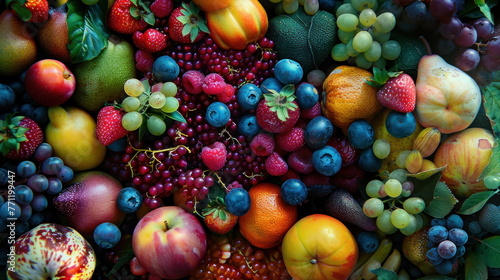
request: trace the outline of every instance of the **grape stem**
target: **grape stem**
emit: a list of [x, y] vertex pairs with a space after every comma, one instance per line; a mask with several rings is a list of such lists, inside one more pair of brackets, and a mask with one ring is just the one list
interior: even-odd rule
[[428, 55], [432, 55], [433, 54], [429, 44], [427, 40], [426, 40], [424, 36], [420, 35], [422, 36], [419, 36], [419, 38], [423, 43], [427, 51]]

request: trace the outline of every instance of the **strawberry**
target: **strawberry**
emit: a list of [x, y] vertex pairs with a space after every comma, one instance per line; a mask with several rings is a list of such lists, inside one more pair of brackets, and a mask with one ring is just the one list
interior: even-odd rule
[[172, 0], [156, 0], [150, 5], [150, 9], [154, 16], [158, 18], [165, 18], [173, 11], [174, 5]]
[[0, 147], [2, 154], [6, 158], [14, 160], [26, 160], [33, 154], [38, 146], [43, 142], [44, 136], [42, 131], [38, 124], [33, 120], [27, 117], [21, 116], [17, 116], [13, 117], [8, 115], [5, 120], [0, 120]]
[[381, 86], [377, 92], [377, 99], [383, 106], [392, 110], [404, 113], [412, 112], [415, 108], [416, 100], [416, 93], [415, 84], [412, 78], [407, 74], [400, 72], [388, 72], [385, 70], [380, 70], [374, 67], [374, 74], [373, 81], [369, 82], [372, 86]]
[[207, 207], [202, 210], [203, 220], [208, 229], [215, 233], [222, 235], [227, 233], [234, 228], [238, 220], [238, 216], [232, 214], [227, 211], [223, 197], [216, 197], [216, 199], [210, 201]]
[[24, 1], [16, 0], [8, 0], [6, 5], [10, 5], [14, 12], [18, 17], [24, 21], [35, 23], [42, 23], [48, 20], [49, 14], [49, 5], [48, 0], [28, 0]]
[[125, 114], [125, 111], [118, 109], [113, 106], [109, 105], [102, 108], [99, 112], [97, 117], [96, 132], [96, 137], [102, 145], [106, 146], [123, 137], [127, 135], [128, 131], [122, 126], [122, 118]]
[[134, 44], [140, 49], [147, 52], [153, 53], [158, 52], [164, 50], [167, 46], [167, 36], [156, 29], [150, 28], [143, 33], [139, 31], [134, 32], [132, 39]]
[[226, 146], [221, 142], [216, 142], [211, 145], [203, 147], [201, 153], [201, 158], [203, 162], [210, 170], [215, 171], [222, 169], [224, 167], [227, 157], [227, 153]]
[[168, 25], [169, 35], [171, 39], [177, 42], [184, 43], [191, 43], [196, 42], [202, 39], [209, 31], [204, 19], [204, 18], [199, 15], [199, 10], [197, 6], [193, 4], [182, 2], [181, 6], [174, 9], [169, 18]]
[[256, 111], [257, 122], [261, 128], [269, 132], [278, 133], [282, 133], [293, 128], [297, 122], [300, 116], [300, 110], [296, 101], [295, 102], [294, 85], [290, 84], [284, 87], [280, 92], [273, 90], [269, 90], [270, 93], [263, 94], [264, 99], [259, 102]]
[[110, 29], [116, 32], [124, 34], [132, 34], [136, 31], [142, 31], [148, 27], [148, 23], [152, 25], [154, 24], [154, 15], [151, 20], [151, 13], [144, 12], [139, 9], [131, 0], [116, 0], [111, 7], [108, 16], [108, 25]]

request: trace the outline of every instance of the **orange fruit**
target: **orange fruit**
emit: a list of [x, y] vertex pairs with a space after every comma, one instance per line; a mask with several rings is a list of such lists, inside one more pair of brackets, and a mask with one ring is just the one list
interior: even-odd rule
[[265, 182], [253, 186], [249, 191], [250, 198], [251, 202], [249, 211], [244, 215], [239, 217], [239, 229], [241, 234], [254, 246], [264, 249], [272, 248], [280, 244], [287, 231], [294, 225], [298, 218], [298, 210], [297, 206], [288, 204], [283, 200], [280, 194], [280, 186], [272, 183]]
[[322, 105], [323, 113], [335, 125], [342, 129], [345, 135], [350, 124], [356, 120], [361, 119], [369, 120], [378, 112], [382, 109], [382, 105], [378, 101], [376, 97], [377, 88], [373, 87], [365, 82], [373, 76], [370, 72], [354, 66], [347, 66], [343, 65], [335, 68], [325, 80], [323, 84], [323, 89], [325, 93], [325, 98]]

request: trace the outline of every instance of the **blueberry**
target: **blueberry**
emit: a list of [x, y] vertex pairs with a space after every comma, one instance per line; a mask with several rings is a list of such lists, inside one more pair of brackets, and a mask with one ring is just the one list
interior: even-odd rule
[[260, 126], [258, 125], [256, 116], [253, 114], [247, 114], [240, 118], [238, 125], [238, 130], [240, 134], [244, 136], [248, 139], [251, 139], [257, 135], [260, 130]]
[[1, 205], [0, 210], [0, 219], [4, 219], [4, 220], [12, 218], [15, 219], [19, 218], [21, 214], [21, 208], [19, 204], [14, 201], [7, 201]]
[[139, 209], [142, 204], [143, 200], [143, 198], [139, 191], [137, 189], [130, 187], [126, 187], [122, 189], [121, 189], [117, 197], [117, 206], [122, 212], [127, 213], [134, 213]]
[[457, 249], [456, 244], [449, 240], [445, 240], [441, 242], [440, 242], [437, 248], [438, 254], [444, 259], [450, 259], [456, 255]]
[[269, 77], [262, 82], [260, 86], [260, 89], [263, 94], [265, 93], [269, 93], [270, 91], [268, 90], [274, 90], [278, 92], [280, 92], [284, 85], [274, 77]]
[[250, 197], [248, 193], [245, 189], [241, 188], [233, 188], [226, 194], [225, 199], [226, 208], [228, 211], [230, 213], [237, 216], [241, 216], [245, 214], [249, 211], [250, 207]]
[[38, 192], [40, 193], [45, 191], [48, 187], [49, 183], [47, 177], [42, 174], [36, 174], [28, 178], [27, 183], [26, 183], [28, 187], [30, 187], [33, 191]]
[[62, 159], [58, 157], [49, 157], [49, 158], [45, 160], [42, 164], [41, 169], [42, 173], [46, 175], [55, 175], [63, 169], [61, 168], [65, 165]]
[[455, 243], [457, 247], [466, 244], [467, 240], [468, 240], [468, 236], [467, 232], [462, 229], [458, 228], [453, 228], [449, 230], [448, 235], [448, 239], [454, 243]]
[[60, 193], [62, 191], [63, 187], [62, 183], [58, 178], [54, 177], [49, 177], [48, 180], [49, 181], [49, 185], [46, 191], [48, 194], [52, 195], [56, 195]]
[[117, 245], [121, 238], [121, 232], [119, 228], [114, 224], [109, 222], [104, 223], [100, 224], [95, 228], [93, 235], [94, 240], [99, 247], [107, 249], [111, 248]]
[[35, 174], [36, 170], [36, 165], [31, 161], [27, 160], [19, 163], [17, 167], [17, 175], [18, 175], [23, 178], [27, 178]]
[[33, 111], [32, 115], [32, 119], [36, 122], [41, 126], [44, 126], [49, 123], [48, 112], [48, 108], [44, 106], [39, 106]]
[[0, 185], [4, 185], [8, 183], [9, 178], [9, 174], [8, 170], [4, 168], [0, 168]]
[[361, 149], [367, 149], [372, 145], [375, 140], [374, 131], [372, 125], [368, 121], [364, 120], [355, 120], [348, 128], [348, 139], [351, 144], [354, 148]]
[[28, 221], [32, 214], [33, 213], [31, 205], [27, 204], [21, 206], [21, 214], [19, 218], [20, 221]]
[[409, 136], [415, 131], [417, 123], [415, 118], [412, 112], [404, 113], [395, 111], [391, 111], [387, 116], [385, 124], [386, 124], [386, 128], [389, 133], [394, 137], [399, 138], [404, 138]]
[[314, 151], [312, 157], [312, 162], [313, 166], [317, 172], [325, 176], [331, 176], [337, 173], [340, 169], [342, 164], [342, 160], [341, 156], [337, 150], [331, 146], [328, 145]]
[[431, 227], [428, 232], [428, 240], [434, 243], [438, 243], [447, 239], [448, 235], [448, 231], [445, 227], [438, 225]]
[[373, 252], [378, 248], [379, 244], [379, 240], [378, 236], [375, 232], [363, 231], [357, 235], [356, 239], [360, 252], [367, 253], [371, 253]]
[[301, 83], [297, 88], [295, 93], [296, 97], [296, 100], [298, 104], [301, 109], [309, 109], [313, 107], [319, 100], [319, 95], [317, 89], [312, 84], [308, 83]]
[[33, 113], [36, 108], [35, 106], [29, 103], [25, 103], [20, 107], [19, 111], [21, 115], [25, 116], [32, 119], [33, 117]]
[[427, 251], [426, 256], [427, 260], [433, 265], [435, 266], [443, 262], [443, 258], [438, 254], [437, 247], [432, 247]]
[[34, 194], [32, 190], [28, 186], [24, 185], [19, 185], [14, 188], [15, 195], [15, 201], [22, 205], [24, 205], [28, 204], [32, 201]]
[[288, 59], [281, 59], [275, 64], [274, 71], [275, 78], [283, 84], [297, 84], [302, 80], [303, 76], [303, 70], [300, 64], [294, 60]]
[[379, 170], [381, 168], [382, 164], [382, 160], [376, 157], [374, 153], [372, 148], [368, 148], [361, 151], [359, 156], [358, 163], [360, 167], [363, 171], [370, 172], [375, 172]]
[[306, 186], [301, 180], [292, 178], [285, 181], [281, 186], [280, 194], [283, 199], [287, 204], [294, 205], [298, 205], [305, 201], [307, 197], [308, 191]]
[[10, 111], [11, 107], [14, 105], [15, 101], [15, 93], [13, 89], [7, 85], [3, 84], [0, 84], [0, 112], [5, 112]]
[[243, 110], [252, 110], [257, 108], [258, 103], [259, 103], [262, 96], [262, 92], [258, 86], [254, 84], [250, 83], [248, 83], [241, 86], [241, 87], [238, 91], [237, 95], [237, 99], [238, 103]]
[[457, 214], [452, 214], [448, 216], [446, 220], [446, 226], [448, 229], [457, 228], [463, 228], [464, 223], [462, 218]]
[[304, 130], [304, 139], [307, 146], [314, 149], [320, 148], [326, 145], [330, 139], [334, 131], [334, 127], [329, 119], [323, 116], [318, 116], [310, 120]]
[[128, 137], [123, 137], [116, 140], [112, 143], [107, 146], [108, 149], [114, 152], [123, 152], [128, 145], [127, 138]]
[[460, 257], [464, 255], [466, 251], [466, 250], [465, 246], [461, 245], [463, 246], [457, 246], [457, 251], [455, 256], [458, 257]]
[[211, 126], [219, 128], [225, 126], [228, 122], [231, 116], [230, 111], [226, 104], [217, 101], [210, 104], [207, 108], [205, 117], [207, 121]]
[[431, 222], [430, 226], [440, 225], [441, 226], [445, 227], [446, 225], [446, 219], [442, 218], [435, 218], [431, 220]]
[[152, 71], [155, 79], [159, 82], [167, 82], [172, 81], [177, 78], [180, 72], [180, 68], [176, 62], [173, 58], [167, 55], [164, 55], [157, 58], [154, 62], [152, 67]]
[[64, 183], [72, 180], [74, 176], [74, 171], [68, 166], [64, 165], [61, 170], [56, 175], [56, 177]]
[[480, 224], [477, 220], [473, 220], [475, 221], [471, 221], [468, 225], [468, 231], [469, 231], [471, 235], [475, 236], [480, 234], [483, 230]]
[[41, 193], [35, 193], [33, 199], [30, 203], [34, 211], [39, 212], [41, 212], [45, 210], [48, 206], [48, 201], [45, 195]]

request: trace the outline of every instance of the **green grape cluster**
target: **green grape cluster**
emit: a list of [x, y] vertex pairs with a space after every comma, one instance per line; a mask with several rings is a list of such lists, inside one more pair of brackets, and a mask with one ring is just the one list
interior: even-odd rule
[[299, 8], [299, 6], [303, 6], [306, 13], [310, 15], [314, 15], [319, 9], [319, 1], [317, 0], [269, 0], [269, 2], [278, 4], [276, 7], [277, 13], [279, 14], [283, 12], [287, 14], [292, 14], [296, 12]]
[[175, 96], [177, 92], [177, 86], [172, 82], [168, 82], [161, 84], [157, 84], [150, 87], [147, 81], [141, 81], [135, 78], [131, 78], [124, 83], [124, 91], [128, 96], [121, 101], [121, 106], [126, 113], [122, 118], [122, 124], [125, 129], [129, 131], [134, 131], [138, 129], [145, 123], [148, 130], [152, 135], [159, 136], [166, 132], [167, 126], [165, 119], [170, 114], [177, 111], [180, 105], [178, 100]]
[[365, 215], [371, 218], [376, 218], [377, 227], [383, 232], [389, 234], [396, 232], [398, 230], [405, 235], [410, 235], [419, 230], [423, 227], [425, 217], [423, 214], [426, 204], [424, 200], [419, 197], [411, 196], [414, 187], [412, 182], [408, 180], [407, 176], [408, 172], [404, 169], [397, 169], [390, 173], [387, 179], [383, 181], [378, 179], [374, 179], [368, 182], [366, 186], [366, 193], [370, 198], [365, 201], [362, 208]]
[[370, 67], [385, 68], [387, 60], [394, 60], [399, 57], [401, 50], [400, 44], [396, 41], [390, 39], [392, 31], [396, 24], [396, 17], [390, 12], [384, 12], [377, 14], [378, 4], [378, 0], [352, 0], [345, 2], [337, 8], [336, 12], [339, 43], [332, 48], [331, 55], [334, 60], [339, 62], [351, 60], [358, 67], [365, 69], [369, 69]]

